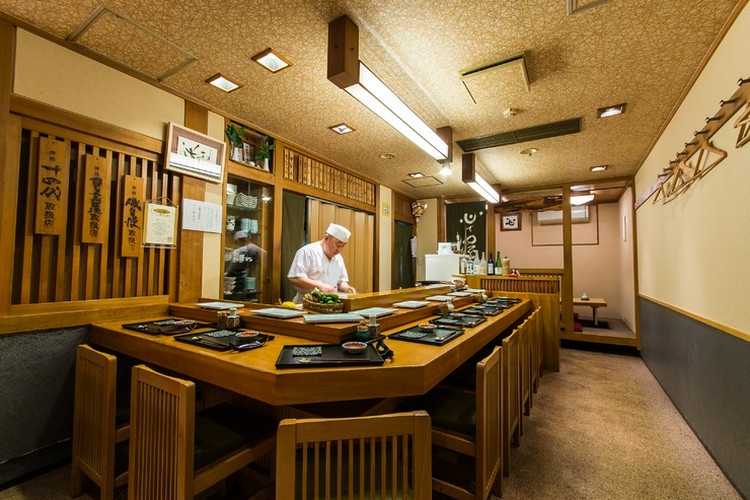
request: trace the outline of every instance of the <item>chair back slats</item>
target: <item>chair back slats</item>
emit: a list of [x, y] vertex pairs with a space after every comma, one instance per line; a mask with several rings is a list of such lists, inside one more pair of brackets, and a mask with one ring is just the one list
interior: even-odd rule
[[503, 437], [503, 461], [504, 475], [508, 476], [510, 472], [510, 449], [511, 443], [519, 444], [520, 440], [521, 401], [520, 396], [520, 358], [519, 333], [518, 329], [514, 329], [512, 333], [503, 339], [502, 343], [503, 361], [503, 394], [504, 416], [505, 421]]
[[116, 484], [126, 482], [126, 472], [118, 481], [115, 477], [116, 407], [117, 360], [115, 356], [95, 350], [87, 345], [79, 345], [77, 348], [76, 363], [74, 413], [71, 472], [71, 495], [75, 497], [82, 493], [82, 472], [101, 488], [101, 498], [113, 498]]
[[193, 497], [193, 470], [195, 410], [195, 387], [193, 382], [161, 375], [143, 366], [133, 367], [131, 411], [130, 476], [128, 495], [130, 499], [165, 499]]
[[502, 359], [500, 346], [496, 346], [491, 354], [477, 364], [477, 386], [476, 390], [477, 418], [476, 451], [477, 456], [476, 465], [476, 477], [477, 497], [488, 498], [501, 473], [502, 463], [501, 435], [502, 429], [502, 404], [501, 400], [502, 392], [501, 382], [502, 378]]
[[304, 498], [430, 498], [431, 458], [430, 418], [425, 412], [416, 412], [338, 419], [287, 419], [281, 422], [277, 432], [276, 499]]

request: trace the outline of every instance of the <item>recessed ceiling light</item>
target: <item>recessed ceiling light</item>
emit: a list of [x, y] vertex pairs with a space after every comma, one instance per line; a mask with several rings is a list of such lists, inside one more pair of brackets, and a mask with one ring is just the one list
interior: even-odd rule
[[207, 79], [206, 82], [228, 93], [233, 91], [241, 87], [241, 85], [233, 81], [228, 78], [223, 76], [219, 72], [217, 74]]
[[606, 165], [601, 165], [597, 166], [594, 166], [590, 168], [590, 171], [593, 172], [599, 172], [604, 171], [606, 170], [608, 166]]
[[413, 178], [420, 178], [425, 177], [423, 176], [425, 175], [420, 172], [412, 172], [414, 173], [409, 173], [408, 175]]
[[292, 65], [291, 61], [290, 61], [272, 49], [269, 48], [252, 57], [253, 60], [265, 68], [273, 73], [275, 73]]
[[539, 151], [538, 148], [528, 148], [521, 151], [520, 154], [531, 156], [538, 152]]
[[354, 129], [345, 123], [342, 123], [337, 125], [329, 127], [330, 129], [339, 134], [342, 135], [353, 132], [355, 130]]
[[597, 109], [597, 114], [598, 118], [602, 118], [614, 116], [624, 113], [626, 105], [626, 103], [623, 103], [612, 106]]

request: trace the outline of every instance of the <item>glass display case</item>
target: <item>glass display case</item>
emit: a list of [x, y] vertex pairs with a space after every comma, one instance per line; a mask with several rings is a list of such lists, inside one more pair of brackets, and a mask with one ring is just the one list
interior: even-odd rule
[[272, 187], [229, 174], [227, 183], [226, 202], [226, 217], [224, 267], [224, 298], [249, 302], [268, 302], [266, 286], [270, 279], [270, 256], [267, 251], [271, 248], [270, 223], [272, 219]]

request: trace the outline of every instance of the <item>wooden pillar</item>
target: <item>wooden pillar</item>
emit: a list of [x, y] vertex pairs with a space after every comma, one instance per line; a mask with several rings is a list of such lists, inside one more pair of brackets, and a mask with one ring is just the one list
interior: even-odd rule
[[[197, 231], [181, 231], [180, 244], [178, 250], [178, 294], [177, 301], [182, 302], [193, 302], [201, 297], [202, 289], [203, 249], [204, 233]], [[186, 102], [185, 109], [185, 126], [198, 132], [208, 133], [208, 111], [204, 108], [190, 102]], [[190, 176], [182, 175], [182, 199], [186, 198], [201, 201], [205, 201], [206, 181]]]

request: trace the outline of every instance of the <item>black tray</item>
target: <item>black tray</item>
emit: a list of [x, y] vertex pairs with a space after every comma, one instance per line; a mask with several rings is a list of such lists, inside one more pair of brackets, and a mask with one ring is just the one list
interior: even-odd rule
[[481, 315], [475, 314], [473, 315], [465, 313], [465, 310], [444, 315], [436, 319], [431, 320], [431, 323], [441, 325], [445, 325], [463, 328], [464, 327], [472, 328], [486, 321], [486, 319]]
[[516, 297], [504, 297], [494, 297], [486, 302], [489, 303], [493, 303], [510, 305], [520, 303], [523, 299]]
[[181, 318], [169, 318], [165, 319], [136, 323], [125, 324], [121, 325], [123, 328], [153, 335], [173, 335], [186, 333], [198, 328], [203, 328], [213, 326], [213, 324], [202, 323], [194, 321], [192, 326], [188, 324], [184, 325], [178, 324], [181, 322], [187, 322], [192, 321]]
[[[174, 337], [175, 340], [219, 351], [237, 350], [242, 351], [262, 347], [265, 343], [274, 339], [274, 335], [259, 333], [247, 330], [226, 328], [228, 329], [218, 329], [202, 332], [196, 332]], [[246, 335], [256, 333], [256, 335], [248, 336], [241, 336]]]
[[[432, 345], [444, 345], [464, 333], [463, 329], [449, 326], [440, 326], [428, 332], [423, 331], [420, 327], [417, 326], [389, 335], [388, 338]], [[442, 340], [437, 340], [439, 338]]]
[[[303, 345], [284, 345], [275, 364], [276, 368], [312, 368], [346, 366], [368, 366], [381, 365], [385, 362], [383, 358], [372, 343], [368, 343], [364, 351], [357, 353], [349, 353], [344, 350], [341, 345], [335, 344]], [[321, 354], [305, 356], [305, 355], [294, 356], [293, 352], [294, 348], [317, 348], [321, 348]]]
[[500, 314], [506, 309], [505, 307], [485, 306], [476, 305], [460, 311], [467, 314], [487, 316], [495, 316]]

